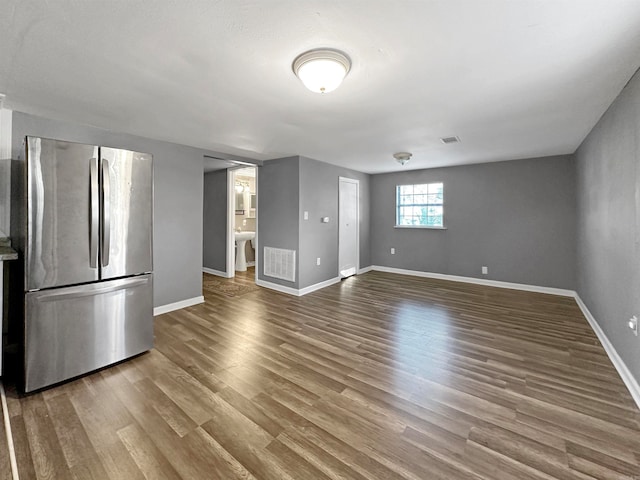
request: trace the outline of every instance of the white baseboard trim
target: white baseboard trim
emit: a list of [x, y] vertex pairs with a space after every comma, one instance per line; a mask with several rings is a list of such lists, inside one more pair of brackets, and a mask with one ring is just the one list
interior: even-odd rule
[[230, 278], [230, 275], [226, 272], [224, 272], [204, 267], [203, 266], [202, 270], [205, 274], [206, 273], [226, 278]]
[[600, 326], [576, 291], [575, 296], [576, 302], [593, 330], [603, 346], [609, 358], [619, 374], [634, 400], [640, 410], [640, 385], [617, 352]]
[[260, 279], [256, 279], [256, 285], [266, 288], [295, 296], [299, 296], [299, 290], [294, 288], [269, 282]]
[[4, 424], [5, 432], [9, 453], [12, 476], [12, 480], [19, 480], [19, 476], [17, 464], [17, 460], [10, 422], [8, 407], [6, 399], [6, 395], [2, 381], [0, 381], [0, 395], [1, 405], [0, 409], [2, 413]]
[[160, 315], [166, 313], [184, 308], [198, 304], [204, 303], [204, 296], [200, 296], [161, 306], [154, 308], [154, 316]]
[[428, 272], [395, 268], [391, 267], [373, 265], [370, 270], [383, 272], [446, 280], [458, 282], [470, 283], [508, 289], [512, 289], [563, 296], [574, 297], [576, 293], [572, 290], [568, 290], [550, 287], [539, 286], [484, 279]]
[[315, 291], [329, 286], [340, 282], [340, 277], [336, 277], [310, 286], [308, 286], [299, 290], [299, 297]]
[[358, 270], [357, 274], [363, 274], [373, 270], [373, 266], [367, 266], [369, 267], [365, 267]]
[[303, 296], [307, 294], [340, 282], [340, 277], [336, 277], [301, 289], [297, 289], [273, 283], [259, 279], [256, 280], [256, 285], [267, 288], [284, 293], [296, 296]]

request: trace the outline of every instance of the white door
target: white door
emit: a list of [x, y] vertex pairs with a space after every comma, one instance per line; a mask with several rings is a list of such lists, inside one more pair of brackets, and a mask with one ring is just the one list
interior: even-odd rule
[[348, 277], [357, 273], [359, 262], [359, 219], [358, 215], [359, 207], [358, 203], [359, 193], [359, 184], [358, 180], [340, 177], [339, 182], [339, 273], [341, 278]]

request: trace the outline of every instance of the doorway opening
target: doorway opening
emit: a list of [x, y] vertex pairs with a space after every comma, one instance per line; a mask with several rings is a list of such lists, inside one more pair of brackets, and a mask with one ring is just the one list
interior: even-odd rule
[[339, 177], [339, 230], [338, 235], [339, 243], [338, 247], [339, 273], [340, 278], [346, 278], [358, 273], [359, 267], [359, 181], [354, 179], [343, 177]]
[[[258, 165], [238, 160], [229, 160], [205, 155], [204, 161], [203, 216], [203, 296], [213, 298], [220, 295], [229, 296], [237, 296], [257, 289], [254, 264], [257, 260], [258, 201], [257, 180]], [[237, 258], [238, 252], [237, 243], [242, 243], [244, 258]]]
[[227, 272], [229, 277], [240, 276], [251, 278], [255, 284], [256, 277], [257, 247], [258, 198], [257, 191], [257, 167], [243, 167], [228, 170], [227, 199], [228, 210], [227, 215]]

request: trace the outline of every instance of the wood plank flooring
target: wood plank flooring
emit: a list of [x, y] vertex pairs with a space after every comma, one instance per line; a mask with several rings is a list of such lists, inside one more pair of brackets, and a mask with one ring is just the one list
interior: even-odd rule
[[[206, 303], [155, 318], [156, 348], [134, 359], [37, 394], [22, 397], [10, 392], [9, 408], [21, 479], [404, 479], [535, 480], [640, 479], [640, 413], [573, 299], [452, 282], [371, 272], [299, 298], [264, 289], [233, 297], [210, 288], [204, 291]], [[254, 269], [227, 282], [252, 283]]]

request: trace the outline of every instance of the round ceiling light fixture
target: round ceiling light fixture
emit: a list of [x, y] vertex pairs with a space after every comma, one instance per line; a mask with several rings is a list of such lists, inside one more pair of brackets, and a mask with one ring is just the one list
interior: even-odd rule
[[303, 53], [296, 58], [292, 65], [293, 72], [309, 90], [318, 93], [327, 93], [336, 89], [341, 83], [350, 70], [351, 66], [351, 62], [347, 55], [339, 51], [331, 49], [317, 49]]
[[394, 159], [403, 166], [409, 161], [412, 156], [412, 153], [406, 152], [398, 152], [393, 154]]

